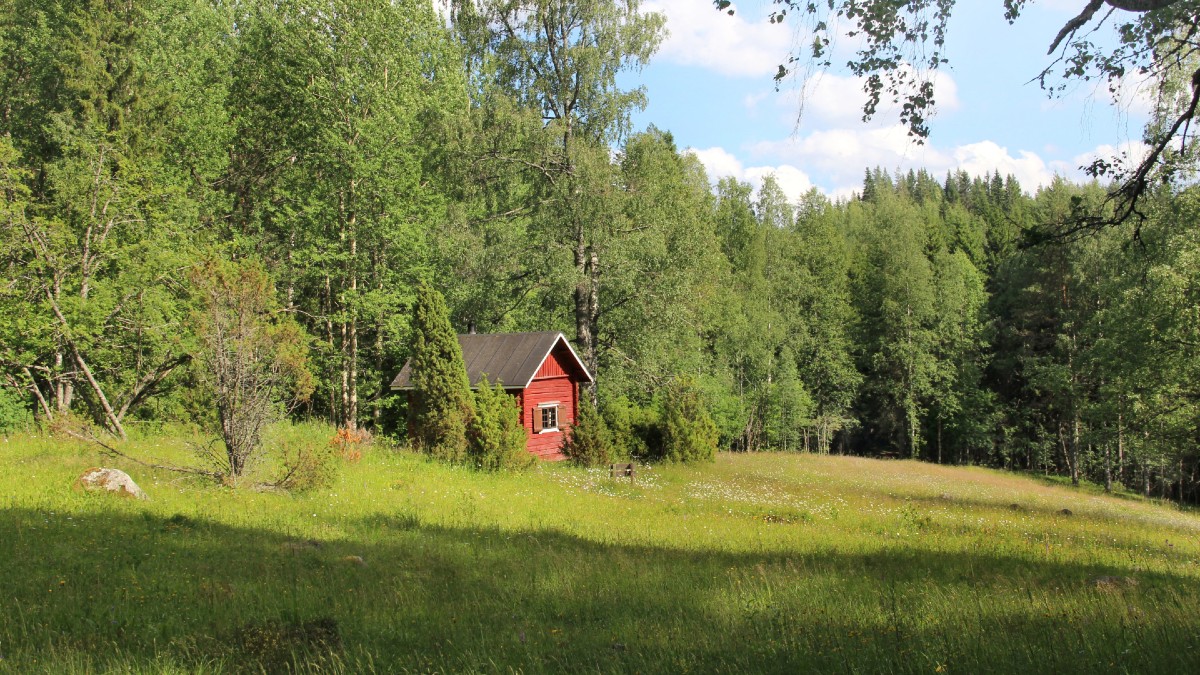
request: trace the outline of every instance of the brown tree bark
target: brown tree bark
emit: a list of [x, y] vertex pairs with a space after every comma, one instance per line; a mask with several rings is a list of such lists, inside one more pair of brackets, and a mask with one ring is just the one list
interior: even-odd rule
[[598, 375], [596, 331], [598, 320], [599, 261], [596, 250], [586, 242], [583, 227], [577, 224], [574, 257], [577, 275], [577, 282], [574, 292], [574, 298], [577, 342], [582, 352], [582, 357], [586, 366], [593, 377], [593, 382], [586, 387], [594, 405], [597, 401], [595, 379]]

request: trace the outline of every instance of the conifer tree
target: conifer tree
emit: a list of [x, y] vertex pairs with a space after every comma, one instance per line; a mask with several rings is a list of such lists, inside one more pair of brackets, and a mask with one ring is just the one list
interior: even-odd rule
[[718, 436], [718, 431], [702, 400], [700, 391], [691, 377], [683, 377], [676, 380], [667, 388], [664, 403], [663, 428], [663, 453], [666, 460], [678, 462], [709, 461], [714, 460]]
[[526, 451], [526, 432], [520, 421], [520, 411], [513, 397], [507, 394], [499, 381], [492, 386], [485, 375], [479, 383], [475, 393], [475, 414], [468, 423], [468, 450], [473, 464], [478, 468], [487, 470], [520, 469], [528, 467], [533, 462], [533, 456]]
[[586, 466], [599, 466], [612, 462], [615, 457], [613, 438], [603, 418], [591, 402], [589, 397], [580, 397], [578, 417], [563, 442], [563, 453], [577, 463]]
[[448, 317], [448, 311], [443, 296], [427, 284], [421, 284], [417, 290], [413, 313], [414, 346], [411, 361], [414, 399], [409, 412], [413, 446], [423, 451], [453, 462], [464, 461], [467, 451], [467, 426], [473, 415], [472, 396], [460, 345]]

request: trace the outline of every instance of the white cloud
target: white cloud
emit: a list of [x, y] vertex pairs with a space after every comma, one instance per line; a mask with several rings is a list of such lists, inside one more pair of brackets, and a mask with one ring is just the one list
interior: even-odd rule
[[998, 171], [1004, 175], [1013, 175], [1024, 189], [1031, 190], [1038, 186], [1048, 185], [1054, 178], [1055, 172], [1038, 154], [1020, 149], [1014, 158], [1007, 147], [1002, 147], [992, 141], [983, 141], [956, 147], [953, 151], [953, 166], [946, 168], [961, 169], [974, 176], [980, 176]]
[[798, 167], [810, 175], [829, 193], [841, 193], [861, 185], [864, 169], [878, 166], [891, 170], [896, 168], [943, 167], [953, 164], [950, 156], [934, 148], [913, 143], [902, 125], [893, 125], [885, 127], [871, 128], [860, 126], [816, 131], [806, 136], [777, 141], [765, 141], [750, 146], [749, 152], [757, 158], [769, 158]]
[[[811, 121], [844, 124], [847, 120], [860, 121], [862, 116], [862, 108], [868, 97], [863, 88], [866, 78], [838, 75], [818, 70], [803, 78], [796, 87], [778, 99], [779, 105], [783, 106], [793, 120], [799, 110], [801, 124]], [[948, 113], [960, 108], [957, 83], [949, 73], [939, 71], [933, 74], [934, 93], [936, 102], [936, 113]], [[881, 120], [894, 119], [897, 115], [892, 106], [882, 102], [875, 118]]]
[[815, 185], [807, 173], [797, 167], [790, 165], [744, 167], [741, 161], [723, 148], [715, 147], [706, 149], [689, 149], [685, 151], [697, 157], [704, 166], [710, 180], [715, 181], [721, 178], [731, 177], [749, 183], [757, 193], [766, 176], [773, 175], [789, 201], [794, 203]]
[[689, 148], [685, 151], [697, 157], [704, 167], [709, 178], [713, 180], [726, 177], [733, 177], [741, 179], [743, 175], [743, 165], [737, 158], [727, 151], [719, 147], [715, 147], [701, 150]]
[[770, 25], [765, 15], [757, 18], [738, 10], [733, 17], [715, 10], [710, 4], [693, 0], [653, 0], [643, 6], [646, 11], [663, 13], [667, 18], [668, 37], [659, 51], [658, 58], [679, 64], [701, 67], [727, 76], [742, 77], [756, 77], [771, 76], [786, 59], [792, 44], [793, 33], [787, 25]]
[[1087, 152], [1077, 155], [1071, 159], [1071, 165], [1072, 171], [1068, 174], [1081, 180], [1085, 177], [1082, 167], [1088, 166], [1098, 159], [1109, 161], [1120, 160], [1125, 168], [1130, 168], [1141, 162], [1150, 150], [1149, 146], [1140, 141], [1128, 141], [1117, 145], [1103, 144]]
[[745, 170], [744, 179], [752, 185], [756, 191], [761, 187], [764, 179], [768, 176], [774, 176], [777, 183], [791, 203], [795, 203], [814, 186], [809, 176], [799, 168], [785, 164], [778, 166], [767, 166], [751, 167]]
[[758, 187], [766, 175], [774, 174], [790, 199], [795, 199], [814, 186], [832, 198], [844, 197], [861, 188], [863, 173], [868, 168], [880, 167], [890, 172], [925, 169], [939, 178], [949, 171], [963, 170], [974, 177], [996, 172], [1015, 177], [1024, 189], [1031, 192], [1052, 182], [1056, 174], [1080, 181], [1085, 177], [1078, 167], [1089, 162], [1096, 156], [1110, 157], [1123, 149], [1136, 159], [1144, 149], [1139, 143], [1129, 143], [1119, 148], [1100, 146], [1093, 151], [1070, 159], [1048, 158], [1034, 151], [1006, 147], [988, 139], [947, 148], [912, 143], [901, 125], [873, 129], [858, 127], [823, 130], [792, 139], [757, 143], [747, 148], [747, 156], [757, 161], [752, 166], [732, 152], [720, 147], [689, 151], [699, 158], [713, 179], [731, 176]]

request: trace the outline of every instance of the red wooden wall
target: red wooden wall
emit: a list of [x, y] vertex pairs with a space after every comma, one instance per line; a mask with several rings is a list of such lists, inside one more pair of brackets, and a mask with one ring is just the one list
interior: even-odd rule
[[[518, 397], [522, 410], [522, 422], [528, 434], [527, 451], [542, 459], [555, 460], [565, 459], [561, 447], [564, 435], [576, 419], [578, 400], [578, 388], [573, 378], [569, 374], [570, 356], [562, 346], [554, 350], [542, 365], [530, 384]], [[533, 420], [540, 404], [557, 401], [559, 406], [558, 432], [533, 433]]]

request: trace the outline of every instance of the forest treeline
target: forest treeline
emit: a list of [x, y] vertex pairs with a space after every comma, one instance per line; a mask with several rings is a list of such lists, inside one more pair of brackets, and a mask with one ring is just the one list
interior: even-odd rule
[[867, 170], [860, 194], [834, 202], [814, 190], [793, 204], [771, 178], [757, 191], [731, 178], [712, 183], [700, 163], [660, 129], [631, 130], [628, 120], [647, 92], [621, 88], [618, 76], [647, 62], [663, 37], [663, 19], [632, 4], [588, 0], [497, 0], [452, 4], [440, 15], [426, 2], [371, 0], [10, 0], [0, 5], [0, 427], [76, 414], [121, 437], [133, 420], [214, 424], [213, 398], [198, 371], [196, 267], [215, 260], [256, 262], [272, 277], [278, 306], [307, 333], [313, 393], [290, 414], [401, 435], [404, 402], [386, 388], [408, 355], [414, 289], [424, 280], [442, 292], [458, 331], [563, 330], [597, 378], [600, 410], [613, 426], [627, 429], [657, 405], [656, 396], [682, 376], [697, 382], [726, 449], [834, 452], [1006, 467], [1101, 481], [1184, 500], [1196, 500], [1200, 406], [1196, 385], [1200, 331], [1200, 192], [1165, 190], [1149, 199], [1144, 220], [1075, 237], [1044, 237], [1084, 205], [1103, 202], [1103, 187], [1057, 181], [1030, 194], [1011, 177]]

